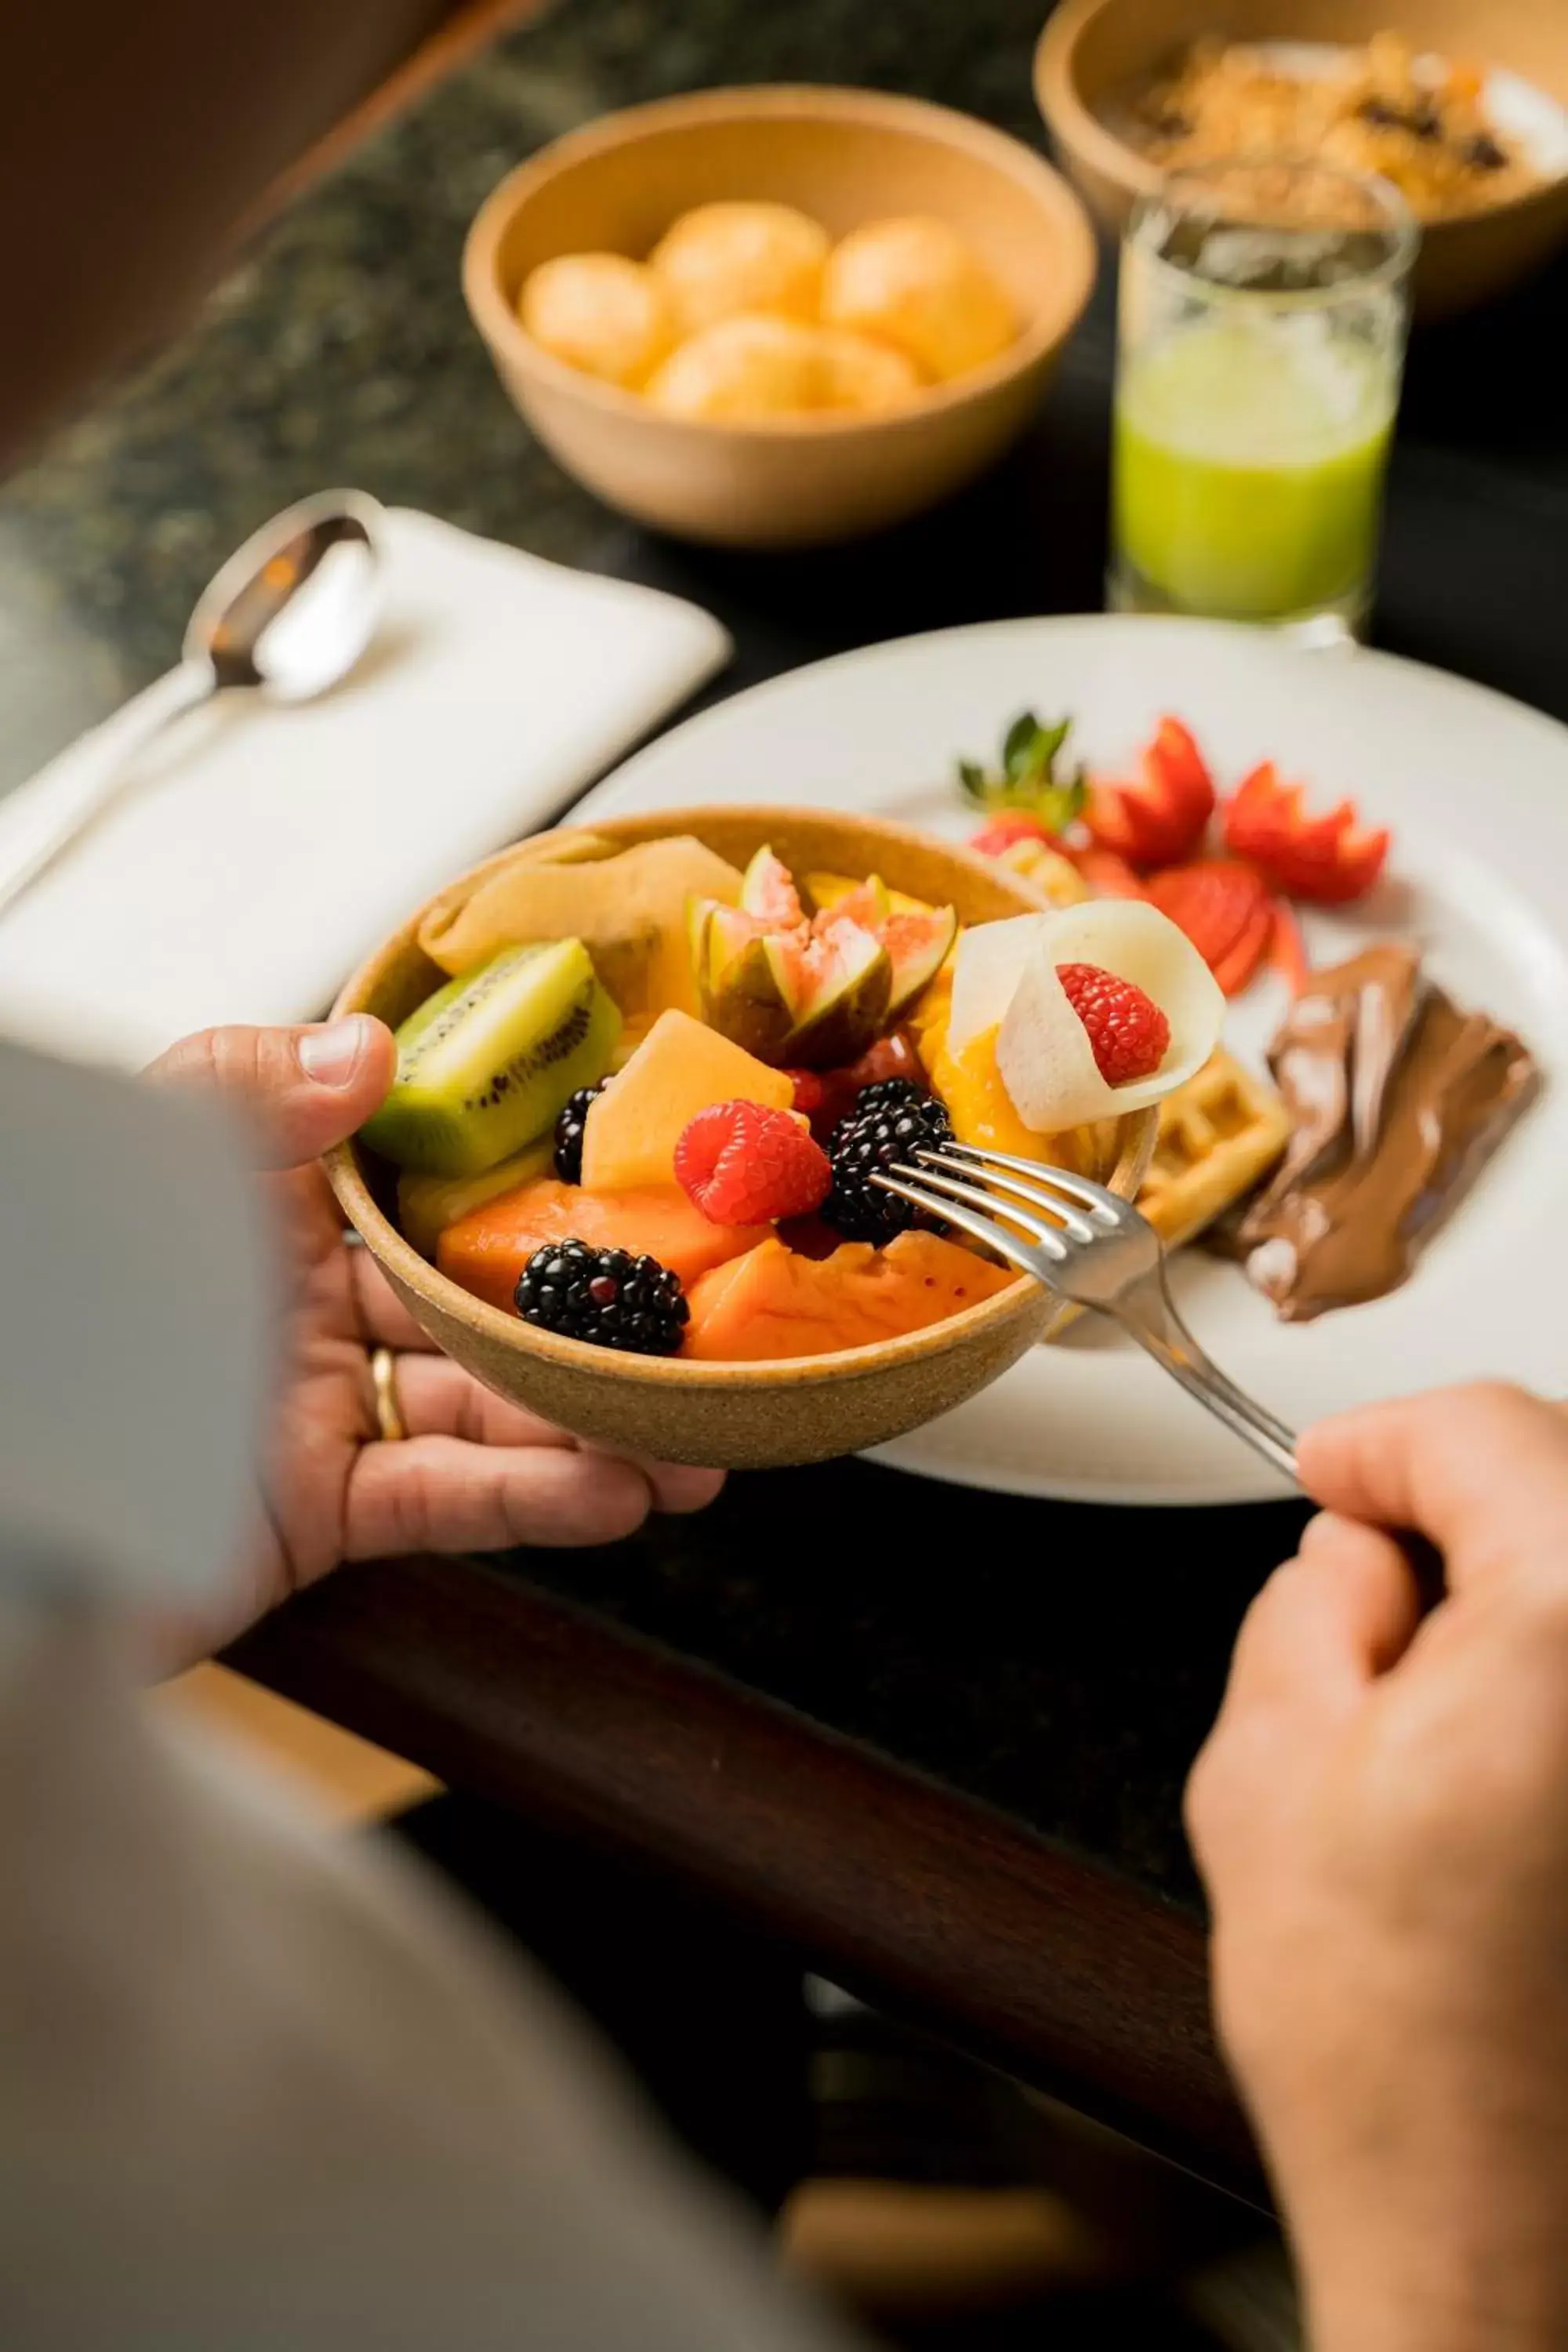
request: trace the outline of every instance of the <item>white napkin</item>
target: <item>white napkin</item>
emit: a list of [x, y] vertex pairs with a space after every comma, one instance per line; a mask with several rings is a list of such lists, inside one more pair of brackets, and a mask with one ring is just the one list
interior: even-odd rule
[[[125, 795], [0, 919], [0, 1029], [61, 1053], [138, 1066], [188, 1031], [217, 1023], [297, 1021], [318, 1016], [357, 961], [426, 896], [479, 857], [542, 822], [724, 663], [731, 641], [711, 615], [659, 592], [565, 569], [403, 509], [386, 517], [386, 606], [375, 642], [350, 679], [317, 702], [289, 707], [237, 692], [179, 721], [135, 762]], [[0, 861], [47, 806], [64, 805], [136, 735], [141, 697], [0, 803]]]

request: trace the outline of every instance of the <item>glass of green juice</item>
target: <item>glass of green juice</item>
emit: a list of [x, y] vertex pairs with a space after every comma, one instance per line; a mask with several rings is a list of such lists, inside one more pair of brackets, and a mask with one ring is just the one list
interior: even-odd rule
[[1404, 200], [1390, 184], [1309, 163], [1262, 159], [1214, 163], [1173, 174], [1138, 205], [1124, 239], [1121, 272], [1110, 603], [1117, 610], [1188, 614], [1285, 626], [1309, 643], [1333, 643], [1360, 634], [1371, 604], [1386, 459], [1396, 412], [1406, 330], [1408, 278], [1419, 235]]

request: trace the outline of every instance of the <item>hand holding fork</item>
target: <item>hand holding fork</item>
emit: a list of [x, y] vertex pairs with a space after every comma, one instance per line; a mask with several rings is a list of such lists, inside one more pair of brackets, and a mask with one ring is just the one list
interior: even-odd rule
[[[921, 1150], [872, 1181], [969, 1235], [1064, 1299], [1110, 1315], [1192, 1396], [1300, 1489], [1295, 1433], [1230, 1380], [1197, 1344], [1169, 1296], [1162, 1237], [1136, 1206], [1097, 1182], [1061, 1169], [953, 1141], [937, 1149]], [[1443, 1593], [1443, 1561], [1426, 1537], [1402, 1531], [1398, 1537], [1427, 1603]]]

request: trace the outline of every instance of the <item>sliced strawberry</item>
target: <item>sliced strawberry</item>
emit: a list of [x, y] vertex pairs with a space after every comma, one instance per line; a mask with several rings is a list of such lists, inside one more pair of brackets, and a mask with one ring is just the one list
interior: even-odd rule
[[1058, 846], [1058, 838], [1037, 817], [1024, 812], [1003, 812], [994, 816], [969, 839], [968, 847], [983, 856], [997, 856], [1019, 841], [1037, 841]]
[[1280, 899], [1274, 904], [1274, 930], [1268, 951], [1269, 961], [1284, 981], [1292, 997], [1299, 995], [1310, 973], [1310, 966], [1300, 921], [1287, 901]]
[[1223, 961], [1255, 929], [1261, 916], [1266, 944], [1272, 907], [1269, 890], [1253, 867], [1230, 859], [1204, 859], [1169, 868], [1151, 878], [1145, 893], [1151, 901], [1183, 930], [1216, 974]]
[[1205, 799], [1212, 812], [1215, 793], [1212, 777], [1191, 730], [1181, 721], [1168, 715], [1162, 719], [1145, 758], [1162, 775], [1169, 791], [1193, 805]]
[[1140, 778], [1123, 782], [1097, 782], [1091, 786], [1084, 815], [1095, 842], [1140, 867], [1159, 867], [1179, 863], [1198, 848], [1216, 803], [1212, 779], [1189, 730], [1176, 719], [1166, 716], [1142, 754]]
[[1293, 898], [1321, 904], [1345, 904], [1364, 895], [1381, 875], [1391, 843], [1387, 830], [1367, 831], [1360, 826], [1354, 804], [1347, 799], [1322, 815], [1311, 816], [1305, 808], [1303, 786], [1283, 784], [1274, 761], [1265, 760], [1246, 777], [1224, 810], [1224, 836], [1227, 849], [1252, 861], [1277, 888]]
[[1131, 866], [1116, 851], [1091, 845], [1084, 849], [1068, 852], [1078, 870], [1095, 896], [1110, 898], [1142, 898], [1146, 894], [1143, 884]]
[[1228, 997], [1238, 994], [1250, 982], [1269, 950], [1275, 937], [1276, 903], [1267, 898], [1257, 906], [1233, 943], [1211, 968], [1223, 992]]

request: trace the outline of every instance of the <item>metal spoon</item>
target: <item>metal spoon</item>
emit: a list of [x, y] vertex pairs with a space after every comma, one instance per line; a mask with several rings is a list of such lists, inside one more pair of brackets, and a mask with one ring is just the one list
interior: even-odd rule
[[10, 855], [0, 858], [0, 911], [20, 895], [123, 793], [135, 762], [163, 730], [221, 692], [233, 688], [261, 689], [276, 701], [304, 701], [321, 694], [353, 670], [370, 641], [381, 608], [381, 508], [374, 499], [355, 490], [318, 493], [269, 520], [227, 560], [204, 592], [187, 625], [180, 665], [140, 698], [141, 726], [109, 771], [66, 810], [52, 809]]

